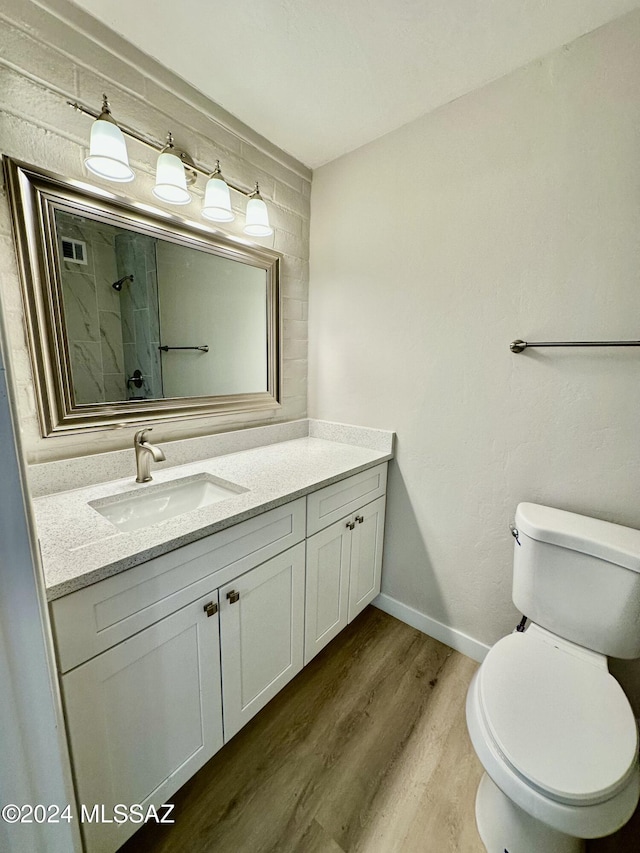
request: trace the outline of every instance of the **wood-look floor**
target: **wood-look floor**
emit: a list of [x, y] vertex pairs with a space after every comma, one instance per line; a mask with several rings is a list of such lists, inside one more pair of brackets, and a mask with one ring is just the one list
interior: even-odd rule
[[[369, 607], [193, 778], [172, 799], [176, 821], [174, 826], [147, 824], [121, 848], [121, 853], [442, 853], [485, 853], [474, 823], [474, 796], [482, 771], [467, 735], [464, 708], [467, 687], [477, 664], [376, 609]], [[640, 849], [639, 819], [609, 839], [589, 843], [588, 853], [626, 853]]]

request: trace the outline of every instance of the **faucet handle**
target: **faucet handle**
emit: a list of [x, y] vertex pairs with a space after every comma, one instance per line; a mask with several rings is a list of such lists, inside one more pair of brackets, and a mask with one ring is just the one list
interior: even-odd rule
[[146, 427], [139, 430], [135, 433], [134, 440], [134, 446], [142, 444], [145, 442], [145, 437], [147, 432], [152, 431], [152, 427]]

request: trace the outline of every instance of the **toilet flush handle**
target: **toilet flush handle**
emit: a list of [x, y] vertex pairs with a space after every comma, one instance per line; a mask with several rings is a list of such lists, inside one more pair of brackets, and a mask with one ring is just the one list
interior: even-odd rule
[[519, 532], [517, 528], [512, 524], [510, 524], [509, 527], [511, 533], [514, 538], [519, 546], [521, 546], [521, 543], [519, 539]]

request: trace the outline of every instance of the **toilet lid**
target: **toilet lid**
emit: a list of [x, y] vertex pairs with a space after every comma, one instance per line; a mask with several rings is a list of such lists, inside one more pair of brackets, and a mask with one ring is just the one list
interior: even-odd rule
[[633, 771], [637, 748], [637, 729], [631, 708], [621, 687], [605, 668], [525, 632], [509, 635], [501, 640], [491, 649], [479, 671], [480, 704], [487, 725], [496, 745], [512, 768], [531, 785], [557, 801], [577, 805], [592, 804], [606, 800], [624, 786]]

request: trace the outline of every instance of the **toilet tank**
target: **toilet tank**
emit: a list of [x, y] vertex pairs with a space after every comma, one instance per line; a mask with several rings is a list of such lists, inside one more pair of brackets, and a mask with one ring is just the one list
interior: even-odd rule
[[608, 656], [630, 659], [640, 657], [640, 531], [600, 520], [532, 503], [520, 503], [517, 508], [515, 521], [518, 537], [514, 544], [513, 600], [520, 611], [537, 624], [568, 640]]

